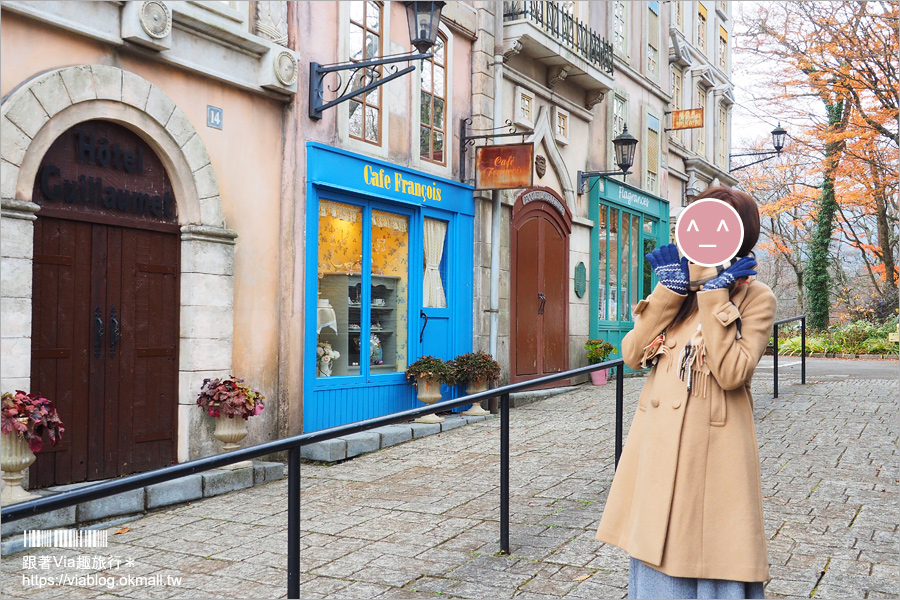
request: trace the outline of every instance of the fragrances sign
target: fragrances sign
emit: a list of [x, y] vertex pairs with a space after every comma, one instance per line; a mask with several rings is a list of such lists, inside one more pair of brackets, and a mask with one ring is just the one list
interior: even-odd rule
[[484, 146], [476, 148], [476, 165], [475, 186], [477, 190], [515, 189], [530, 187], [533, 183], [534, 145], [531, 143], [502, 145]]

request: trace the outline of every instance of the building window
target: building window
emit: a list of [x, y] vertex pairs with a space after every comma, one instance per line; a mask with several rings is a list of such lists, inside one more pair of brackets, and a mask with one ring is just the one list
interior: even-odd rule
[[[672, 111], [680, 111], [683, 107], [682, 101], [683, 79], [683, 71], [678, 67], [672, 64], [671, 69], [671, 77]], [[683, 140], [681, 130], [673, 130], [670, 137], [680, 142]]]
[[647, 158], [646, 181], [645, 189], [650, 192], [658, 193], [659, 175], [659, 166], [660, 162], [659, 157], [659, 120], [655, 117], [651, 115], [647, 115], [648, 122], [647, 135]]
[[728, 40], [727, 31], [721, 25], [719, 28], [719, 66], [723, 71], [727, 71], [727, 56]]
[[[626, 124], [627, 112], [627, 103], [625, 99], [619, 95], [615, 95], [613, 101], [613, 112], [612, 133], [610, 137], [614, 138], [622, 133]], [[609, 152], [610, 164], [615, 164], [614, 150], [611, 148], [612, 144], [609, 144], [610, 148]]]
[[521, 87], [517, 87], [515, 95], [515, 123], [529, 129], [533, 127], [534, 123], [535, 101], [535, 95], [530, 91]]
[[716, 157], [716, 161], [719, 166], [724, 169], [727, 167], [726, 156], [727, 158], [727, 140], [728, 120], [727, 109], [724, 104], [720, 104], [718, 111], [717, 133], [716, 138], [717, 142]]
[[674, 19], [673, 17], [674, 24], [677, 29], [682, 32], [684, 31], [684, 2], [679, 0], [674, 0], [673, 3]]
[[697, 48], [701, 51], [705, 53], [707, 49], [706, 39], [707, 41], [707, 10], [702, 3], [698, 3], [698, 14], [697, 37]]
[[659, 77], [659, 9], [658, 2], [649, 2], [648, 9], [648, 35], [647, 58], [647, 73], [655, 77]]
[[[351, 1], [350, 6], [350, 24], [349, 47], [351, 61], [361, 61], [381, 57], [382, 23], [383, 4], [379, 2]], [[349, 101], [349, 133], [352, 137], [376, 144], [381, 143], [381, 116], [382, 96], [380, 87], [353, 98]], [[355, 73], [350, 89], [359, 89], [379, 79], [383, 70], [381, 65]]]
[[445, 165], [446, 114], [447, 100], [447, 89], [446, 38], [439, 34], [432, 50], [434, 57], [422, 61], [420, 99], [420, 157], [425, 160]]
[[698, 106], [701, 110], [703, 117], [703, 126], [695, 130], [697, 133], [697, 142], [696, 151], [701, 156], [706, 156], [706, 131], [707, 113], [706, 109], [707, 105], [707, 97], [705, 89], [702, 87], [698, 87]]
[[555, 139], [558, 143], [565, 145], [569, 143], [570, 117], [569, 112], [558, 107], [553, 107], [553, 119]]
[[613, 3], [613, 43], [615, 53], [622, 57], [627, 56], [626, 51], [626, 16], [627, 2], [617, 1]]
[[728, 2], [726, 1], [720, 0], [719, 4], [719, 8], [723, 15], [727, 15], [728, 7]]

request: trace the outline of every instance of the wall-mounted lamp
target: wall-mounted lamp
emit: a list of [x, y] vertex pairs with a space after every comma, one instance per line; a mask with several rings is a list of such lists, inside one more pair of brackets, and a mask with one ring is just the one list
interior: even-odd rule
[[[733, 154], [729, 155], [729, 173], [757, 164], [778, 156], [784, 147], [787, 131], [781, 127], [779, 122], [777, 127], [771, 132], [773, 145], [775, 149], [774, 151], [767, 151], [737, 154]], [[731, 159], [735, 157], [744, 157], [746, 156], [757, 157], [762, 156], [764, 158], [736, 167], [731, 167]]]
[[[374, 67], [401, 62], [407, 62], [430, 58], [434, 55], [430, 51], [434, 44], [438, 33], [441, 12], [446, 2], [415, 2], [404, 2], [410, 33], [410, 43], [417, 50], [418, 54], [407, 53], [361, 61], [351, 61], [324, 66], [314, 62], [310, 62], [309, 103], [309, 118], [320, 120], [324, 111], [351, 98], [364, 94], [406, 74], [415, 70], [415, 64], [398, 71], [393, 67], [393, 72], [385, 77]], [[329, 91], [339, 91], [339, 97], [324, 103], [324, 77], [330, 73], [338, 73], [338, 82], [335, 88], [329, 87]], [[371, 82], [359, 88], [350, 89], [359, 71], [363, 71]], [[346, 84], [342, 84], [340, 72], [352, 71]]]
[[623, 129], [622, 133], [613, 140], [614, 150], [617, 164], [621, 170], [615, 171], [587, 171], [589, 172], [578, 171], [578, 194], [585, 194], [585, 185], [590, 177], [625, 175], [631, 174], [629, 170], [634, 163], [634, 157], [638, 140], [627, 131], [627, 124]]

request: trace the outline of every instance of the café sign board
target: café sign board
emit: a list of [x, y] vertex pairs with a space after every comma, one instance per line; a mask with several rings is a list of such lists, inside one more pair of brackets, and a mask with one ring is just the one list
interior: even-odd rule
[[514, 189], [532, 187], [533, 181], [534, 147], [533, 143], [483, 146], [476, 148], [475, 190], [485, 190]]
[[702, 107], [694, 109], [681, 110], [672, 112], [672, 125], [671, 130], [678, 130], [696, 128], [701, 128], [704, 124], [704, 116]]

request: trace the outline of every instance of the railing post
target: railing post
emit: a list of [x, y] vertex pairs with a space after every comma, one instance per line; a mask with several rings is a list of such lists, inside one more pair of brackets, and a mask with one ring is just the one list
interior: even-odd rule
[[615, 468], [617, 468], [622, 451], [623, 423], [623, 406], [624, 384], [624, 362], [616, 367], [617, 372], [616, 377], [616, 404], [615, 427]]
[[300, 599], [299, 589], [300, 585], [300, 535], [301, 531], [300, 516], [300, 445], [291, 447], [288, 453], [288, 522], [287, 526], [288, 546], [288, 554], [287, 577], [288, 581], [287, 598], [292, 599]]
[[501, 419], [500, 446], [500, 549], [503, 554], [510, 555], [509, 534], [509, 469], [510, 457], [509, 434], [509, 417], [510, 401], [509, 394], [503, 394], [500, 399], [500, 413]]
[[805, 384], [806, 364], [806, 317], [804, 314], [801, 319], [801, 384]]
[[773, 330], [773, 382], [774, 398], [778, 398], [778, 324], [776, 323]]

